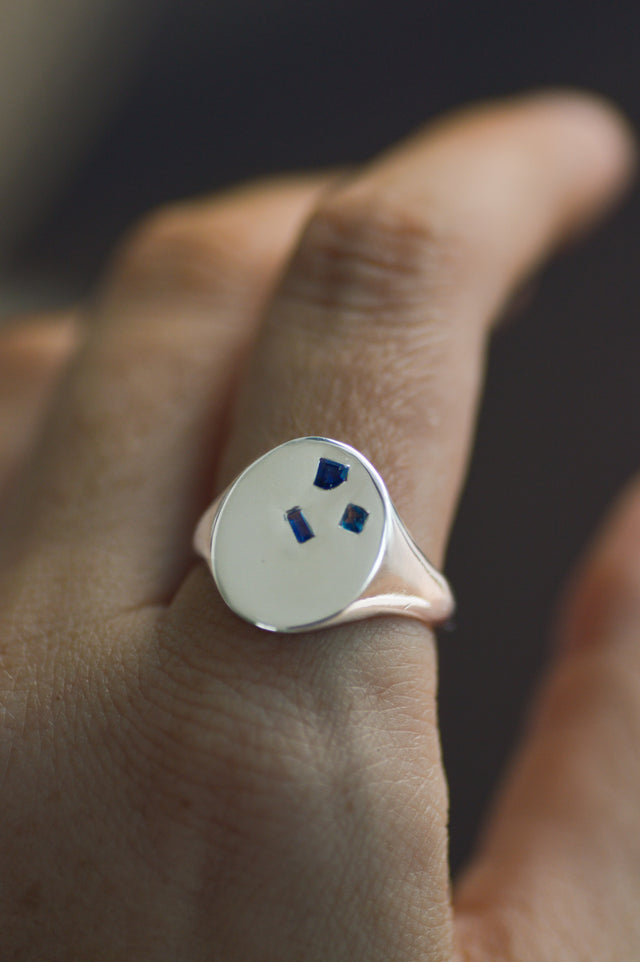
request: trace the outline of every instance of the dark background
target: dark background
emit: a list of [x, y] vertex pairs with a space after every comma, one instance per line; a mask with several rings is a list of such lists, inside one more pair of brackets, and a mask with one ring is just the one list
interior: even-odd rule
[[[362, 160], [433, 115], [462, 102], [547, 85], [588, 86], [616, 99], [633, 118], [640, 120], [640, 9], [636, 3], [404, 2], [400, 0], [221, 0], [216, 4], [186, 0], [168, 8], [152, 29], [129, 89], [56, 200], [12, 257], [15, 276], [49, 279], [79, 295], [87, 290], [116, 235], [139, 213], [168, 199], [215, 188], [256, 174]], [[445, 758], [452, 794], [452, 856], [455, 870], [469, 852], [484, 806], [522, 722], [525, 702], [546, 658], [549, 622], [559, 587], [610, 499], [640, 463], [640, 286], [636, 240], [640, 224], [637, 195], [591, 240], [565, 254], [545, 273], [527, 310], [495, 335], [476, 448], [446, 567], [460, 601], [457, 630], [441, 641], [441, 715]]]

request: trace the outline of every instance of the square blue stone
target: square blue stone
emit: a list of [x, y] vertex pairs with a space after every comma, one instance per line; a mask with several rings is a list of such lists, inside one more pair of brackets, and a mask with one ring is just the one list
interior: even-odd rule
[[298, 542], [303, 543], [314, 537], [314, 533], [309, 524], [304, 516], [300, 507], [296, 506], [286, 512], [285, 518], [289, 523]]
[[339, 524], [345, 529], [358, 534], [362, 532], [369, 513], [363, 508], [355, 504], [349, 503], [346, 508]]
[[314, 485], [326, 490], [331, 490], [346, 481], [349, 469], [349, 466], [326, 458], [320, 458], [316, 475]]

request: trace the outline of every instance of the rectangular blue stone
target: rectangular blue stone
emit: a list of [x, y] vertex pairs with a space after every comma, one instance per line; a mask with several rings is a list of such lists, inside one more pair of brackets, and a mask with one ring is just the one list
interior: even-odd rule
[[346, 481], [349, 469], [349, 466], [324, 458], [320, 458], [316, 475], [314, 485], [326, 490], [331, 490]]
[[289, 523], [298, 542], [303, 543], [314, 537], [314, 533], [304, 516], [300, 507], [296, 506], [286, 512], [285, 518]]
[[355, 504], [349, 503], [346, 508], [342, 517], [340, 524], [343, 528], [354, 533], [361, 533], [363, 529], [369, 513], [363, 508]]

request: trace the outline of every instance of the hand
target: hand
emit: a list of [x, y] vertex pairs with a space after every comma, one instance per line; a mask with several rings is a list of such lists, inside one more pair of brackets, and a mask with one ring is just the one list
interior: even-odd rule
[[0, 564], [1, 713], [0, 930], [4, 960], [223, 962], [538, 962], [630, 960], [640, 957], [640, 647], [640, 496], [632, 492], [587, 564], [566, 618], [564, 646], [477, 857], [451, 901], [447, 860], [447, 798], [436, 719], [436, 662], [433, 641], [421, 623], [386, 616], [305, 636], [268, 635], [238, 620], [220, 601], [205, 565], [195, 562], [189, 541], [198, 515], [233, 475], [262, 452], [291, 437], [324, 433], [356, 445], [378, 466], [401, 513], [433, 562], [440, 564], [465, 468], [489, 325], [512, 292], [552, 248], [596, 217], [623, 187], [631, 166], [630, 136], [610, 108], [579, 95], [545, 95], [479, 107], [436, 124], [348, 178], [298, 177], [181, 205], [152, 216], [123, 243], [83, 323], [14, 325], [2, 334], [0, 383], [22, 371], [1, 398], [4, 486]]

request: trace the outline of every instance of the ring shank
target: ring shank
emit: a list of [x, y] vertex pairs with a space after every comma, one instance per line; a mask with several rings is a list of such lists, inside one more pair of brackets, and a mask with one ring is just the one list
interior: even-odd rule
[[362, 596], [348, 610], [351, 617], [355, 617], [356, 611], [363, 611], [361, 617], [393, 613], [416, 618], [432, 625], [442, 623], [451, 617], [455, 608], [455, 601], [447, 580], [428, 560], [413, 540], [398, 513], [393, 508], [388, 545], [381, 566]]
[[212, 572], [212, 565], [211, 550], [214, 521], [218, 511], [226, 492], [225, 492], [215, 500], [204, 513], [200, 519], [195, 530], [193, 540], [193, 547], [197, 554], [203, 558]]

